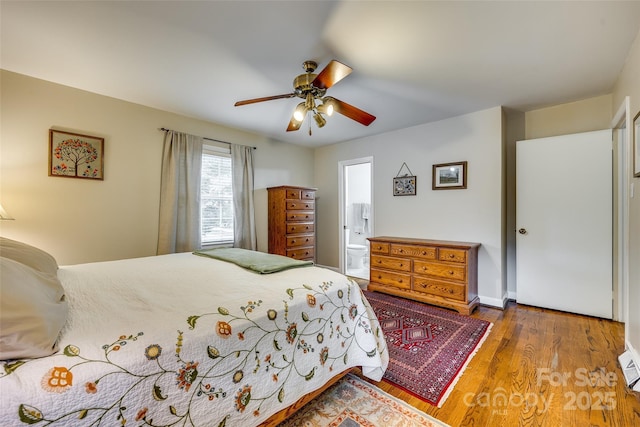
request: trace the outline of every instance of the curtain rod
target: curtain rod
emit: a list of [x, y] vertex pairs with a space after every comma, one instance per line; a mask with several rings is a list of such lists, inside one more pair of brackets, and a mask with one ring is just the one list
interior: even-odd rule
[[[233, 143], [226, 141], [215, 139], [214, 138], [202, 137], [205, 141], [206, 140], [223, 143], [231, 145], [233, 145]], [[174, 131], [163, 127], [159, 129], [166, 132], [170, 131]], [[253, 146], [252, 147], [254, 150], [258, 148], [254, 146]], [[234, 144], [237, 145], [242, 145], [240, 144]]]

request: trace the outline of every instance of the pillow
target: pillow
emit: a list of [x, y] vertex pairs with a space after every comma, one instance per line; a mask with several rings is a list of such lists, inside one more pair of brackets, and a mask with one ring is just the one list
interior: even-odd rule
[[57, 276], [44, 273], [9, 258], [0, 257], [0, 360], [44, 357], [54, 353], [58, 348], [57, 343], [58, 337], [67, 317], [68, 307], [64, 294], [64, 290]]
[[11, 259], [26, 265], [36, 270], [52, 275], [57, 275], [58, 265], [54, 257], [48, 253], [42, 250], [24, 243], [2, 237], [0, 237], [0, 256]]

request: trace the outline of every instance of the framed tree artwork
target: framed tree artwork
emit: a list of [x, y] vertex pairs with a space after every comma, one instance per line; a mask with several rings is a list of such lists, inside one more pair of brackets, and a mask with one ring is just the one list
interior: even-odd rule
[[104, 138], [61, 131], [50, 129], [49, 134], [49, 176], [103, 180], [104, 178], [104, 164], [103, 160], [104, 148]]

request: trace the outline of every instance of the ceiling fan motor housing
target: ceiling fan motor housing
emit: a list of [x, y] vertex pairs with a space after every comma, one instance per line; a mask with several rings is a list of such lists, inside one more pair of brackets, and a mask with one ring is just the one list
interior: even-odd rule
[[308, 93], [310, 93], [316, 98], [322, 97], [326, 93], [326, 89], [321, 89], [314, 86], [313, 87], [312, 83], [317, 76], [317, 74], [310, 73], [301, 74], [296, 77], [293, 82], [293, 86], [295, 95], [301, 98], [306, 98]]

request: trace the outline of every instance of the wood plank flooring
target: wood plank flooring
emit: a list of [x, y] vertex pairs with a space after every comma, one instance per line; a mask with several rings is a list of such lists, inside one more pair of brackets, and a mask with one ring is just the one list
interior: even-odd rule
[[494, 323], [491, 332], [441, 408], [430, 405], [382, 381], [375, 385], [451, 426], [618, 426], [623, 427], [640, 426], [640, 394], [629, 390], [626, 386], [617, 358], [624, 350], [624, 327], [621, 323], [590, 317], [520, 305], [510, 302], [504, 310], [481, 306], [471, 315]]

